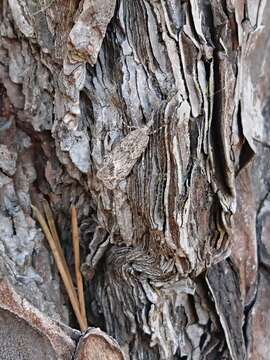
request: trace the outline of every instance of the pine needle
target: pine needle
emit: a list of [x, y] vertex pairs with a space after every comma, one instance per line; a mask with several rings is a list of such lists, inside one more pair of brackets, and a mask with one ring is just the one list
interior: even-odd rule
[[73, 309], [79, 324], [81, 331], [85, 331], [87, 328], [87, 324], [85, 320], [81, 314], [78, 300], [76, 292], [73, 285], [70, 281], [71, 277], [69, 272], [70, 271], [66, 272], [67, 266], [65, 259], [61, 255], [58, 247], [54, 238], [51, 233], [46, 221], [40, 211], [36, 207], [32, 205], [32, 208], [36, 217], [39, 222], [42, 229], [48, 241], [56, 263], [57, 267], [62, 279], [68, 295]]
[[82, 316], [86, 322], [87, 324], [87, 320], [85, 306], [84, 292], [83, 285], [83, 281], [82, 276], [80, 270], [80, 256], [79, 237], [79, 233], [76, 208], [73, 205], [71, 209], [72, 231], [73, 247], [75, 262], [75, 268], [77, 287], [80, 308]]
[[43, 206], [44, 210], [47, 220], [50, 231], [53, 238], [58, 251], [61, 257], [63, 266], [64, 266], [65, 270], [66, 273], [69, 279], [69, 281], [72, 285], [73, 287], [73, 283], [72, 278], [69, 271], [64, 255], [61, 245], [59, 237], [57, 231], [52, 211], [47, 200], [43, 199]]

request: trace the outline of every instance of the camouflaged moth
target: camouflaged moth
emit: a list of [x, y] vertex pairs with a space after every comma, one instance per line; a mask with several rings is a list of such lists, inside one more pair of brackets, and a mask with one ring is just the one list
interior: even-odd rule
[[108, 189], [112, 190], [116, 188], [120, 181], [124, 180], [130, 173], [135, 164], [147, 147], [149, 142], [150, 128], [154, 121], [150, 121], [147, 125], [141, 128], [136, 129], [132, 131], [118, 143], [116, 145], [111, 152], [106, 155], [102, 166], [97, 172], [97, 176], [103, 183]]

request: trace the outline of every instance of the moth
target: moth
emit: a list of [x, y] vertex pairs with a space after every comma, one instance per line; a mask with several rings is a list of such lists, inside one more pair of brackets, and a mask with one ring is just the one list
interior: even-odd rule
[[[179, 93], [171, 93], [165, 101], [162, 102], [157, 110], [153, 112], [151, 118], [147, 124], [147, 125], [132, 131], [115, 146], [109, 154], [105, 156], [103, 164], [97, 173], [97, 178], [103, 182], [103, 183], [108, 189], [113, 190], [118, 186], [119, 182], [125, 179], [129, 174], [137, 161], [147, 148], [150, 135], [156, 133], [162, 128], [168, 125], [168, 119], [174, 112], [178, 105], [182, 103], [182, 97], [179, 98]], [[162, 126], [158, 129], [150, 133], [150, 128], [154, 123], [154, 119], [161, 120]]]
[[130, 173], [135, 164], [147, 147], [149, 142], [150, 131], [153, 121], [149, 121], [147, 125], [132, 131], [118, 143], [115, 146], [112, 151], [105, 156], [104, 161], [102, 167], [98, 170], [97, 175], [98, 179], [101, 180], [106, 187], [111, 190], [115, 189], [118, 185], [120, 181], [124, 180]]

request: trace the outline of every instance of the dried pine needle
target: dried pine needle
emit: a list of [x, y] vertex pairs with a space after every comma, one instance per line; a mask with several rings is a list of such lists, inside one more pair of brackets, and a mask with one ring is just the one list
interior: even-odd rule
[[32, 205], [32, 208], [36, 217], [39, 222], [42, 229], [48, 241], [56, 263], [57, 267], [62, 279], [68, 295], [73, 309], [77, 319], [80, 327], [83, 332], [87, 329], [87, 324], [80, 311], [80, 308], [76, 292], [73, 285], [70, 281], [71, 277], [66, 271], [68, 265], [64, 265], [65, 261], [61, 255], [54, 239], [46, 222], [46, 221], [41, 213], [36, 207]]
[[48, 202], [44, 198], [43, 202], [43, 206], [44, 210], [47, 220], [50, 231], [53, 238], [55, 242], [55, 244], [62, 259], [62, 262], [69, 280], [73, 288], [73, 282], [67, 265], [61, 245], [59, 237], [57, 231], [55, 223], [53, 216], [53, 214]]
[[75, 262], [75, 268], [77, 287], [79, 301], [81, 313], [87, 324], [87, 320], [85, 306], [84, 292], [83, 285], [83, 281], [82, 276], [80, 270], [80, 256], [79, 237], [79, 233], [77, 217], [77, 212], [76, 208], [72, 206], [71, 210], [72, 230], [73, 247]]

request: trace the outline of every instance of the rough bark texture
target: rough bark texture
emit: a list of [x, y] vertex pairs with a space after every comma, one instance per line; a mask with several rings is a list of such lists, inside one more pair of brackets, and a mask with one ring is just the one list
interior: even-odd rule
[[51, 360], [56, 359], [63, 360], [67, 359], [78, 360], [124, 360], [124, 355], [115, 340], [110, 337], [99, 329], [89, 328], [83, 335], [79, 331], [71, 328], [64, 324], [50, 319], [25, 299], [18, 295], [7, 279], [0, 279], [0, 291], [1, 295], [0, 304], [0, 320], [1, 324], [0, 333], [1, 339], [0, 356], [1, 360]]
[[[0, 270], [17, 292], [48, 317], [76, 327], [45, 238], [31, 214], [31, 202], [38, 207], [44, 197], [48, 200], [54, 211], [69, 264], [73, 267], [69, 214], [71, 204], [78, 208], [85, 282], [88, 289], [87, 298], [88, 315], [91, 325], [100, 327], [117, 340], [128, 359], [140, 360], [169, 359], [269, 359], [270, 342], [266, 340], [270, 330], [269, 283], [270, 252], [269, 239], [270, 224], [269, 171], [270, 128], [267, 122], [270, 113], [269, 100], [269, 65], [270, 5], [267, 0], [218, 1], [196, 0], [99, 0], [65, 1], [3, 0], [0, 5]], [[10, 328], [4, 315], [0, 326]]]

